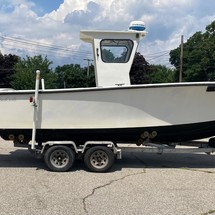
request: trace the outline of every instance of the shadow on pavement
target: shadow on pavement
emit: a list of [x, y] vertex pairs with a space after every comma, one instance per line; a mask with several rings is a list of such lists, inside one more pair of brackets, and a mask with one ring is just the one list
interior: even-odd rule
[[124, 153], [122, 157], [123, 159], [117, 161], [117, 165], [120, 165], [123, 169], [124, 167], [131, 168], [180, 168], [184, 167], [191, 168], [215, 168], [215, 154], [207, 155], [209, 154], [167, 154], [169, 153], [159, 155], [155, 153]]
[[[215, 155], [199, 154], [164, 154], [160, 155], [153, 153], [137, 153], [139, 152], [133, 153], [126, 152], [122, 154], [122, 160], [116, 160], [115, 165], [111, 168], [110, 172], [120, 171], [123, 168], [215, 168]], [[11, 154], [0, 154], [0, 168], [35, 168], [38, 170], [48, 170], [48, 169], [42, 159], [36, 159], [33, 154], [29, 153], [29, 151], [25, 149], [18, 149], [9, 153]], [[85, 166], [83, 160], [76, 160], [74, 166], [71, 171], [78, 171], [82, 170], [87, 171]]]

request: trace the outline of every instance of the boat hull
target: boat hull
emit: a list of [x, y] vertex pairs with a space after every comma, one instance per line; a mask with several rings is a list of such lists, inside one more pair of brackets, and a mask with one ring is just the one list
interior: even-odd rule
[[[215, 135], [215, 121], [208, 122], [191, 124], [151, 127], [126, 128], [104, 129], [38, 129], [36, 137], [37, 142], [56, 141], [65, 141], [72, 140], [78, 144], [82, 144], [88, 141], [111, 141], [117, 143], [142, 143], [141, 141], [147, 140], [147, 137], [143, 137], [144, 132], [148, 132], [150, 134], [156, 130], [157, 136], [149, 139], [153, 142], [158, 143], [176, 143], [186, 141], [193, 140], [210, 137]], [[20, 135], [24, 135], [26, 140], [31, 140], [32, 130], [30, 129], [5, 129], [1, 131], [1, 137], [6, 140], [9, 140], [11, 133], [17, 137]]]
[[141, 85], [137, 86], [82, 89], [52, 90], [47, 90], [39, 92], [39, 105], [35, 108], [29, 101], [29, 97], [34, 96], [34, 91], [16, 91], [0, 92], [0, 108], [1, 112], [0, 129], [0, 135], [5, 139], [9, 139], [11, 134], [17, 137], [21, 134], [27, 140], [31, 140], [31, 135], [33, 123], [33, 119], [36, 119], [36, 139], [39, 143], [51, 140], [72, 140], [81, 143], [89, 141], [137, 142], [148, 138], [155, 142], [177, 142], [215, 136], [215, 116], [214, 112], [215, 102], [214, 83], [203, 82], [205, 83], [173, 84]]

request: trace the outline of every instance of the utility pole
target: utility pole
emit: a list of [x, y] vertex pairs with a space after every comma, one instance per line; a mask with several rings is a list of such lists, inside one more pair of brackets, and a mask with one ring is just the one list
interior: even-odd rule
[[90, 66], [90, 61], [94, 61], [91, 59], [87, 59], [89, 58], [83, 60], [86, 60], [88, 62], [87, 75], [87, 84], [86, 82], [88, 88], [89, 84], [89, 80]]
[[90, 62], [94, 61], [91, 59], [83, 59], [86, 60], [88, 62], [87, 75], [88, 78], [89, 76], [89, 72]]
[[179, 82], [182, 82], [182, 78], [183, 68], [183, 35], [181, 35], [181, 47], [180, 58], [180, 62], [179, 77]]

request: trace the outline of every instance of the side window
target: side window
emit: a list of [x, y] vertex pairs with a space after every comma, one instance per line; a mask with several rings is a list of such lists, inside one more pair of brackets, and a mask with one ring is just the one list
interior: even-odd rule
[[124, 39], [122, 40], [105, 39], [101, 41], [101, 55], [103, 62], [110, 63], [124, 63], [128, 62], [133, 48], [133, 41]]

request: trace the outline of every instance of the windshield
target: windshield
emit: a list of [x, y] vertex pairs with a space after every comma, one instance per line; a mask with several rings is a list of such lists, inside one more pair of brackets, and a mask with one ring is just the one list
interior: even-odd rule
[[132, 51], [133, 45], [133, 41], [124, 39], [123, 40], [119, 39], [105, 39], [101, 41], [101, 54], [103, 62], [110, 63], [124, 63], [128, 62]]

